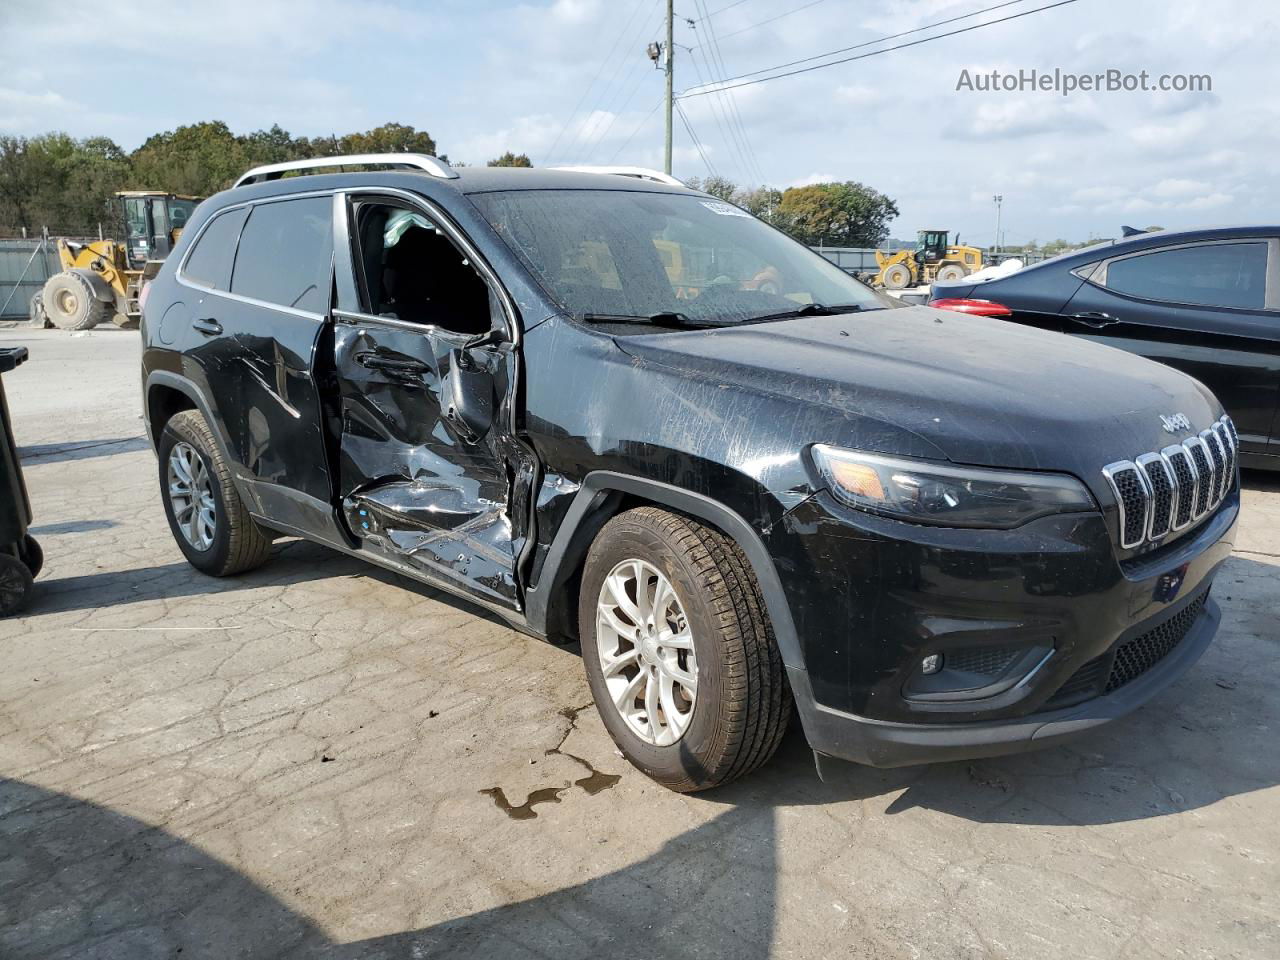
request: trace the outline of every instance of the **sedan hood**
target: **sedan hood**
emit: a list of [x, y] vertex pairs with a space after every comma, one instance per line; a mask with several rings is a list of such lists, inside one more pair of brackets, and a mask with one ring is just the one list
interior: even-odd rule
[[[831, 410], [829, 434], [811, 440], [894, 454], [904, 450], [883, 449], [886, 425], [910, 432], [937, 452], [935, 456], [964, 464], [1071, 472], [1096, 488], [1102, 466], [1161, 448], [1210, 426], [1222, 410], [1207, 388], [1178, 371], [1109, 347], [998, 320], [920, 307], [824, 317], [808, 317], [699, 332], [671, 332], [619, 337], [619, 346], [635, 357], [679, 369], [684, 375], [703, 374], [735, 388], [766, 391]], [[1183, 412], [1195, 428], [1172, 435], [1164, 431], [1161, 416]]]

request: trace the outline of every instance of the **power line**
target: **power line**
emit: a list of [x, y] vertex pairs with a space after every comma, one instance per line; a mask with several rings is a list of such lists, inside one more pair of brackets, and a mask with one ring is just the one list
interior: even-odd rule
[[615, 162], [634, 138], [640, 130], [657, 111], [662, 105], [665, 99], [660, 99], [654, 106], [636, 125], [628, 136], [618, 148], [610, 159], [611, 164]]
[[719, 174], [708, 158], [699, 139], [693, 130], [689, 120], [678, 100], [675, 104], [677, 111], [688, 134], [704, 164], [712, 176], [719, 178]]
[[729, 3], [709, 13], [705, 13], [701, 20], [709, 19], [724, 11], [737, 6], [748, 1], [746, 0], [734, 0], [734, 2]]
[[824, 1], [822, 0], [810, 0], [810, 2], [804, 4], [799, 7], [793, 9], [748, 26], [744, 27], [721, 36], [720, 40], [726, 40], [734, 36], [776, 21], [809, 8]]
[[573, 110], [560, 129], [547, 155], [548, 161], [552, 161], [556, 150], [564, 134], [577, 115], [590, 92], [603, 72], [606, 65], [613, 56], [619, 44], [646, 0], [637, 0], [628, 19], [616, 37], [613, 44], [608, 53], [601, 61], [591, 81], [584, 88]]
[[875, 45], [977, 16], [1017, 4], [1029, 2], [1029, 0], [1004, 0], [1006, 1], [968, 13], [952, 17], [905, 31], [881, 37], [824, 53], [745, 73], [731, 79], [735, 80], [770, 72], [787, 67], [819, 60], [842, 53]]
[[[748, 176], [763, 182], [764, 176], [746, 133], [734, 96], [724, 92], [722, 99], [722, 107], [731, 132], [747, 162], [744, 171]], [[705, 16], [708, 48], [704, 53], [704, 58], [709, 70], [722, 85], [727, 82], [728, 71], [725, 65], [714, 26], [706, 14], [706, 6], [704, 0], [695, 0], [698, 8]]]
[[[627, 90], [627, 81], [634, 74], [637, 62], [627, 59], [620, 64], [611, 77], [598, 100], [598, 110], [612, 113], [609, 109], [619, 95]], [[599, 136], [601, 124], [585, 125], [574, 133], [573, 138], [566, 148], [566, 152], [571, 151], [581, 142], [582, 147], [592, 153], [599, 144], [603, 135]], [[658, 18], [641, 18], [639, 31], [632, 34], [632, 38], [626, 42], [625, 48], [638, 47], [640, 39], [653, 30], [661, 18], [660, 14]], [[645, 62], [640, 69], [641, 80], [650, 67]], [[628, 103], [641, 82], [639, 79], [627, 97]], [[617, 115], [613, 113], [607, 126], [611, 127]], [[644, 7], [644, 0], [639, 5]]]
[[[737, 154], [739, 168], [742, 174], [749, 178], [755, 176], [752, 172], [747, 159], [737, 141], [730, 133], [726, 125], [732, 123], [731, 119], [725, 116], [727, 108], [724, 103], [724, 97], [710, 99], [713, 118], [727, 147]], [[693, 48], [691, 52], [690, 60], [698, 77], [702, 80], [702, 68], [697, 65], [700, 56], [705, 62], [706, 56], [705, 52], [698, 48]], [[707, 68], [710, 75], [711, 68], [708, 63]]]
[[[984, 28], [1076, 2], [1078, 0], [1059, 0], [1057, 2], [997, 19], [867, 53], [756, 79], [749, 79], [739, 83], [731, 82], [749, 75], [744, 75], [723, 81], [725, 85], [712, 89], [681, 93], [681, 99], [725, 92], [739, 88], [806, 73], [911, 47]], [[819, 59], [832, 55], [832, 52], [811, 59]], [[779, 68], [773, 67], [755, 73], [768, 72]]]

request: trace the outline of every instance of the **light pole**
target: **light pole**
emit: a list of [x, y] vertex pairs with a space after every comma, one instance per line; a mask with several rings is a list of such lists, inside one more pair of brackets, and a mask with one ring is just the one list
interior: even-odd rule
[[1000, 248], [1001, 215], [1003, 196], [998, 194], [993, 196], [993, 201], [996, 206], [997, 217], [994, 243], [995, 249], [993, 253], [998, 255]]

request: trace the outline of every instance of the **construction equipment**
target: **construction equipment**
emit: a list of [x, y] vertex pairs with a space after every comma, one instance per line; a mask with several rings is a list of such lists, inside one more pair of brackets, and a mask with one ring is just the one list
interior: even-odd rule
[[872, 282], [876, 285], [893, 291], [939, 281], [946, 282], [959, 280], [983, 267], [983, 255], [979, 248], [960, 245], [958, 234], [954, 245], [949, 242], [949, 232], [942, 230], [920, 230], [916, 250], [903, 250], [893, 253], [876, 250], [876, 258], [879, 270]]
[[136, 326], [142, 314], [138, 299], [143, 284], [154, 276], [202, 198], [152, 191], [128, 191], [115, 194], [124, 240], [110, 239], [80, 242], [64, 238], [56, 241], [62, 270], [45, 282], [43, 290], [31, 299], [31, 320], [38, 325], [73, 330], [85, 330], [111, 318], [119, 327]]

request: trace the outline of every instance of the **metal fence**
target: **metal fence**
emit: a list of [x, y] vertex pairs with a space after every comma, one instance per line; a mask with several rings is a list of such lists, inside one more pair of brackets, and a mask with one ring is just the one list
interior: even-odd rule
[[29, 302], [33, 294], [39, 292], [48, 278], [60, 271], [60, 265], [54, 242], [40, 238], [30, 239], [0, 239], [0, 320], [6, 321], [27, 319], [29, 315]]

